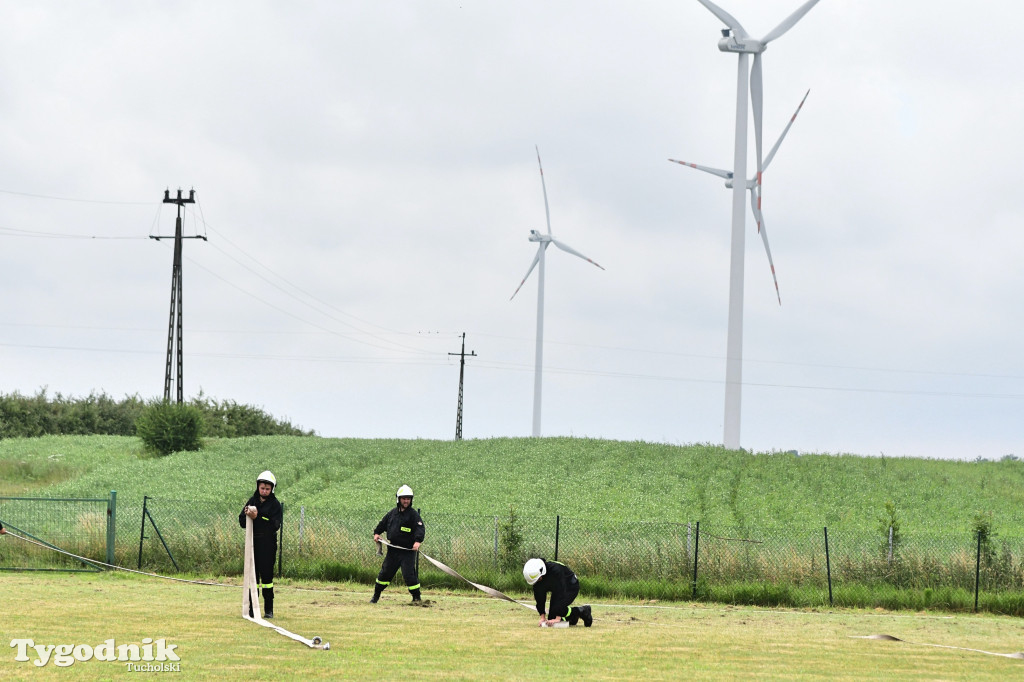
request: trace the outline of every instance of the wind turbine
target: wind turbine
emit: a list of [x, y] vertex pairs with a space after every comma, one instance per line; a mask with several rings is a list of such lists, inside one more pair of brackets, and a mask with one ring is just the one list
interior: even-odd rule
[[542, 183], [547, 224], [547, 235], [530, 229], [529, 241], [538, 243], [538, 250], [526, 274], [510, 299], [512, 300], [538, 265], [538, 294], [536, 336], [534, 396], [532, 432], [533, 437], [540, 437], [543, 340], [545, 262], [545, 252], [549, 245], [553, 244], [560, 249], [578, 257], [604, 270], [599, 264], [562, 242], [554, 238], [551, 232], [550, 215], [542, 166], [538, 148], [535, 145]]
[[[779, 303], [781, 306], [781, 299], [775, 270], [766, 232], [766, 228], [760, 208], [760, 197], [758, 193], [759, 189], [757, 184], [758, 176], [754, 175], [746, 181], [745, 187], [750, 193], [751, 209], [758, 227], [758, 231], [764, 244]], [[726, 179], [725, 187], [732, 189], [734, 185], [733, 172], [673, 159], [667, 159], [672, 162], [706, 172]], [[800, 111], [809, 93], [809, 89], [766, 158], [763, 163], [762, 174], [766, 171], [785, 137]]]
[[[722, 30], [723, 38], [717, 43], [720, 51], [738, 54], [736, 119], [733, 178], [746, 178], [747, 134], [747, 91], [749, 79], [750, 101], [753, 112], [756, 149], [756, 186], [757, 212], [760, 212], [761, 183], [763, 170], [761, 125], [763, 86], [761, 56], [769, 43], [781, 36], [794, 26], [819, 0], [808, 0], [760, 40], [751, 38], [735, 18], [709, 0], [697, 0], [728, 27]], [[740, 419], [742, 368], [742, 336], [744, 261], [745, 183], [735, 182], [733, 186], [731, 236], [730, 279], [723, 445], [728, 449], [740, 449]], [[753, 64], [748, 71], [749, 55], [753, 55]]]

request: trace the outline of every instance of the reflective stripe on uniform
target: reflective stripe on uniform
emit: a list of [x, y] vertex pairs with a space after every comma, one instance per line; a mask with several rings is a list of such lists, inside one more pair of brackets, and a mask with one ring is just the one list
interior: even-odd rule
[[416, 590], [420, 589], [421, 586], [418, 582], [417, 584], [410, 586], [408, 586], [408, 590], [413, 591], [411, 590]]
[[273, 583], [267, 583], [265, 584], [257, 584], [257, 588], [264, 589], [271, 589], [274, 587]]
[[403, 532], [411, 532], [412, 529], [407, 527], [400, 527], [400, 530]]
[[383, 586], [387, 586], [391, 583], [389, 581], [387, 582], [377, 579], [376, 582], [378, 584]]

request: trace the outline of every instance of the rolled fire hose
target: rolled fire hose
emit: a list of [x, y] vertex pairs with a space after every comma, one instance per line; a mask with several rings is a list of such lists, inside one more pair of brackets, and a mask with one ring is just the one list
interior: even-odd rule
[[[246, 515], [246, 528], [244, 558], [244, 571], [242, 601], [242, 617], [264, 627], [269, 628], [289, 638], [307, 645], [310, 648], [330, 650], [330, 643], [325, 642], [318, 636], [308, 639], [289, 631], [266, 620], [262, 617], [258, 597], [258, 590], [255, 574], [253, 547], [253, 538], [252, 519]], [[249, 616], [250, 606], [253, 615]]]

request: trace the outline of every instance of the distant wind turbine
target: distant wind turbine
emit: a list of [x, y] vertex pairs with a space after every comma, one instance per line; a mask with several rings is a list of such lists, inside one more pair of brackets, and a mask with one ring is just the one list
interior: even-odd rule
[[[760, 212], [761, 185], [763, 169], [762, 148], [762, 124], [763, 86], [761, 56], [768, 44], [790, 30], [819, 0], [808, 0], [775, 28], [759, 40], [750, 37], [740, 23], [732, 16], [709, 0], [697, 0], [729, 28], [722, 30], [723, 38], [717, 43], [720, 51], [738, 54], [736, 121], [733, 178], [746, 178], [747, 134], [747, 91], [749, 79], [750, 101], [753, 112], [756, 149], [756, 215]], [[742, 336], [744, 261], [745, 183], [733, 183], [731, 238], [730, 281], [723, 445], [728, 449], [740, 449], [740, 429], [742, 370]], [[753, 55], [753, 63], [748, 72], [749, 55]]]
[[[781, 298], [775, 270], [766, 232], [766, 228], [760, 206], [759, 188], [757, 182], [758, 178], [756, 174], [746, 181], [745, 187], [750, 193], [750, 199], [751, 209], [758, 227], [758, 231], [764, 244], [779, 303], [781, 306]], [[764, 159], [762, 174], [766, 171], [785, 137], [800, 111], [809, 93], [809, 89], [766, 158]], [[669, 161], [709, 173], [726, 179], [725, 187], [732, 189], [734, 185], [733, 178], [733, 172], [704, 166], [674, 159], [668, 159]]]
[[578, 257], [604, 270], [599, 264], [562, 242], [554, 238], [551, 232], [550, 215], [542, 166], [538, 148], [535, 145], [542, 183], [547, 224], [547, 235], [534, 230], [530, 230], [529, 242], [538, 242], [538, 250], [526, 274], [510, 299], [512, 300], [538, 265], [538, 294], [536, 336], [534, 396], [532, 432], [532, 437], [539, 437], [541, 428], [541, 399], [543, 352], [544, 292], [545, 270], [545, 252], [549, 245], [553, 244], [560, 249]]

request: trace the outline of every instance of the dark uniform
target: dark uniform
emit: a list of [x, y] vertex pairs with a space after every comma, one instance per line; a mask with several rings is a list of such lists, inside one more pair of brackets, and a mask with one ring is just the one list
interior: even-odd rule
[[[245, 506], [253, 506], [257, 508], [257, 517], [252, 520], [253, 530], [253, 551], [257, 586], [262, 589], [265, 614], [273, 615], [273, 570], [277, 552], [277, 532], [281, 527], [283, 519], [283, 508], [272, 492], [262, 503], [258, 491], [247, 502]], [[246, 525], [246, 516], [243, 510], [239, 515], [239, 523], [243, 529]], [[250, 604], [250, 614], [252, 609]]]
[[[579, 593], [579, 581], [574, 572], [565, 565], [557, 561], [550, 561], [542, 558], [545, 564], [546, 572], [533, 586], [533, 590], [538, 614], [547, 616], [548, 620], [560, 617], [571, 625], [575, 625], [583, 617], [585, 625], [589, 628], [591, 622], [589, 606], [575, 607], [570, 606]], [[551, 594], [550, 606], [545, 610], [548, 592]]]
[[[410, 506], [403, 510], [400, 503], [383, 517], [374, 530], [375, 535], [386, 534], [388, 542], [399, 547], [411, 548], [415, 542], [423, 542], [425, 535], [425, 528], [418, 512]], [[373, 601], [376, 601], [400, 567], [405, 582], [414, 600], [420, 601], [420, 587], [416, 562], [416, 552], [389, 547], [381, 569], [377, 577]]]

